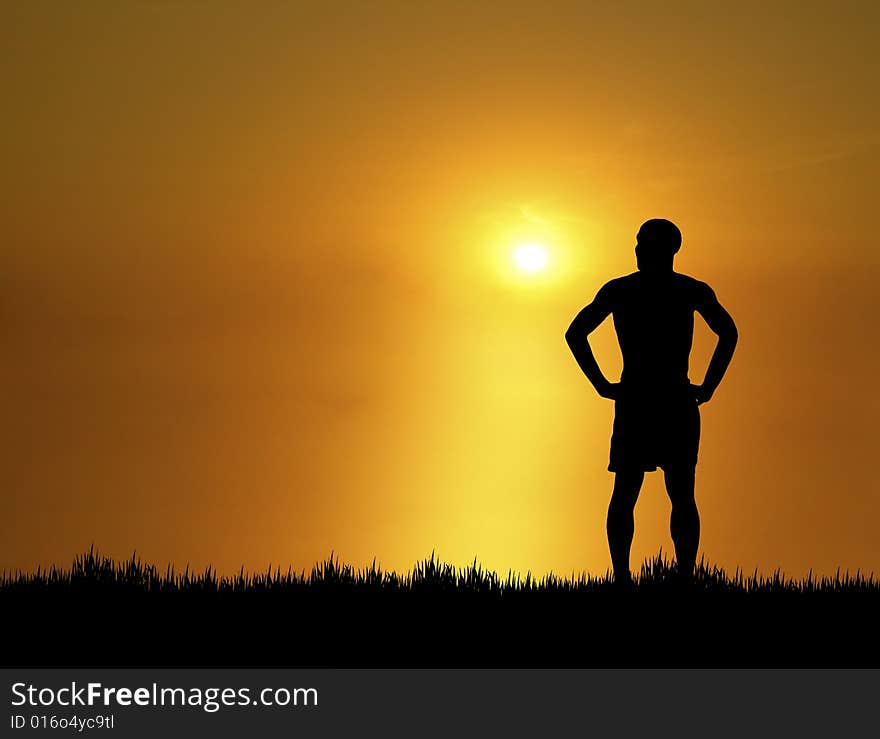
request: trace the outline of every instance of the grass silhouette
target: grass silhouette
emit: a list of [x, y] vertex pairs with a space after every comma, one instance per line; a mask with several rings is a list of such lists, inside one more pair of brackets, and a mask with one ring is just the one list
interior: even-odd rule
[[483, 569], [476, 560], [462, 569], [440, 561], [433, 553], [405, 573], [384, 570], [375, 563], [358, 569], [330, 557], [307, 572], [267, 568], [264, 572], [219, 576], [212, 567], [201, 571], [161, 569], [134, 556], [117, 562], [92, 549], [76, 557], [71, 567], [0, 575], [0, 603], [9, 628], [5, 661], [8, 665], [200, 666], [204, 665], [309, 666], [879, 666], [880, 652], [874, 634], [880, 611], [880, 582], [861, 573], [794, 580], [777, 571], [771, 576], [732, 574], [700, 562], [692, 583], [682, 584], [662, 552], [642, 565], [630, 589], [617, 589], [608, 577], [505, 574]]
[[[69, 570], [55, 567], [30, 573], [1, 573], [0, 591], [9, 593], [33, 590], [50, 591], [100, 588], [149, 592], [249, 592], [294, 589], [315, 591], [328, 588], [343, 588], [358, 592], [363, 590], [462, 593], [479, 593], [501, 597], [518, 593], [579, 592], [600, 592], [614, 589], [609, 574], [599, 577], [584, 574], [561, 577], [551, 572], [539, 578], [510, 571], [503, 579], [494, 571], [483, 569], [476, 560], [465, 568], [458, 568], [437, 559], [434, 553], [403, 574], [383, 569], [374, 562], [367, 568], [358, 568], [342, 563], [331, 553], [327, 560], [315, 564], [310, 573], [268, 568], [266, 572], [248, 573], [243, 569], [235, 576], [219, 576], [212, 567], [199, 572], [190, 571], [189, 566], [178, 572], [171, 564], [163, 571], [153, 564], [143, 562], [134, 553], [130, 559], [119, 561], [102, 555], [92, 546], [89, 551], [77, 556]], [[838, 573], [833, 577], [794, 579], [785, 577], [778, 569], [771, 577], [755, 574], [747, 576], [739, 569], [730, 577], [722, 568], [708, 566], [703, 559], [698, 563], [691, 589], [699, 592], [752, 593], [880, 593], [880, 583], [872, 575]], [[664, 556], [662, 550], [654, 558], [645, 561], [634, 577], [634, 592], [679, 587], [673, 563]]]

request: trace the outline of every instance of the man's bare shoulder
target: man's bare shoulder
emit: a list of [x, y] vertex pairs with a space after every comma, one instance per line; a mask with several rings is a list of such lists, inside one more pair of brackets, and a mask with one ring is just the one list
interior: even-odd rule
[[599, 290], [599, 295], [604, 293], [610, 295], [623, 289], [637, 281], [639, 273], [637, 271], [629, 274], [614, 278], [606, 282]]
[[631, 284], [631, 280], [636, 273], [611, 279], [607, 282], [599, 289], [593, 302], [596, 307], [612, 313], [622, 300], [626, 300], [627, 286]]
[[714, 292], [708, 284], [691, 276], [676, 272], [674, 274], [677, 282], [680, 289], [691, 294], [698, 300], [702, 300], [714, 298]]

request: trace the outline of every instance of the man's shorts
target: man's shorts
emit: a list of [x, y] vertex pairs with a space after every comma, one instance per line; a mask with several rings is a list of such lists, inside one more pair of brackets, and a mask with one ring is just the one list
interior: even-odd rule
[[616, 401], [608, 471], [653, 471], [659, 468], [693, 469], [697, 461], [700, 432], [700, 416], [697, 403], [690, 388], [686, 387], [680, 390], [647, 393], [622, 390], [622, 396]]

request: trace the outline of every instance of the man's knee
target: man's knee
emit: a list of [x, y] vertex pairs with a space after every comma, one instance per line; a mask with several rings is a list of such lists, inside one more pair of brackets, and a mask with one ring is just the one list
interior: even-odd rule
[[682, 469], [670, 469], [664, 471], [666, 490], [674, 508], [686, 508], [695, 507], [695, 471], [692, 467]]
[[609, 511], [631, 512], [635, 506], [643, 482], [644, 476], [644, 472], [617, 472], [615, 476], [615, 481]]

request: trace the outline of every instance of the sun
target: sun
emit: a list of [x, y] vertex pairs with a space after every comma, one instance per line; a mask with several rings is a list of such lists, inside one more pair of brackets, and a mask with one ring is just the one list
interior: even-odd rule
[[548, 253], [546, 247], [538, 243], [530, 243], [521, 245], [514, 250], [513, 259], [518, 269], [523, 272], [530, 273], [536, 273], [542, 271], [547, 267], [548, 259]]

